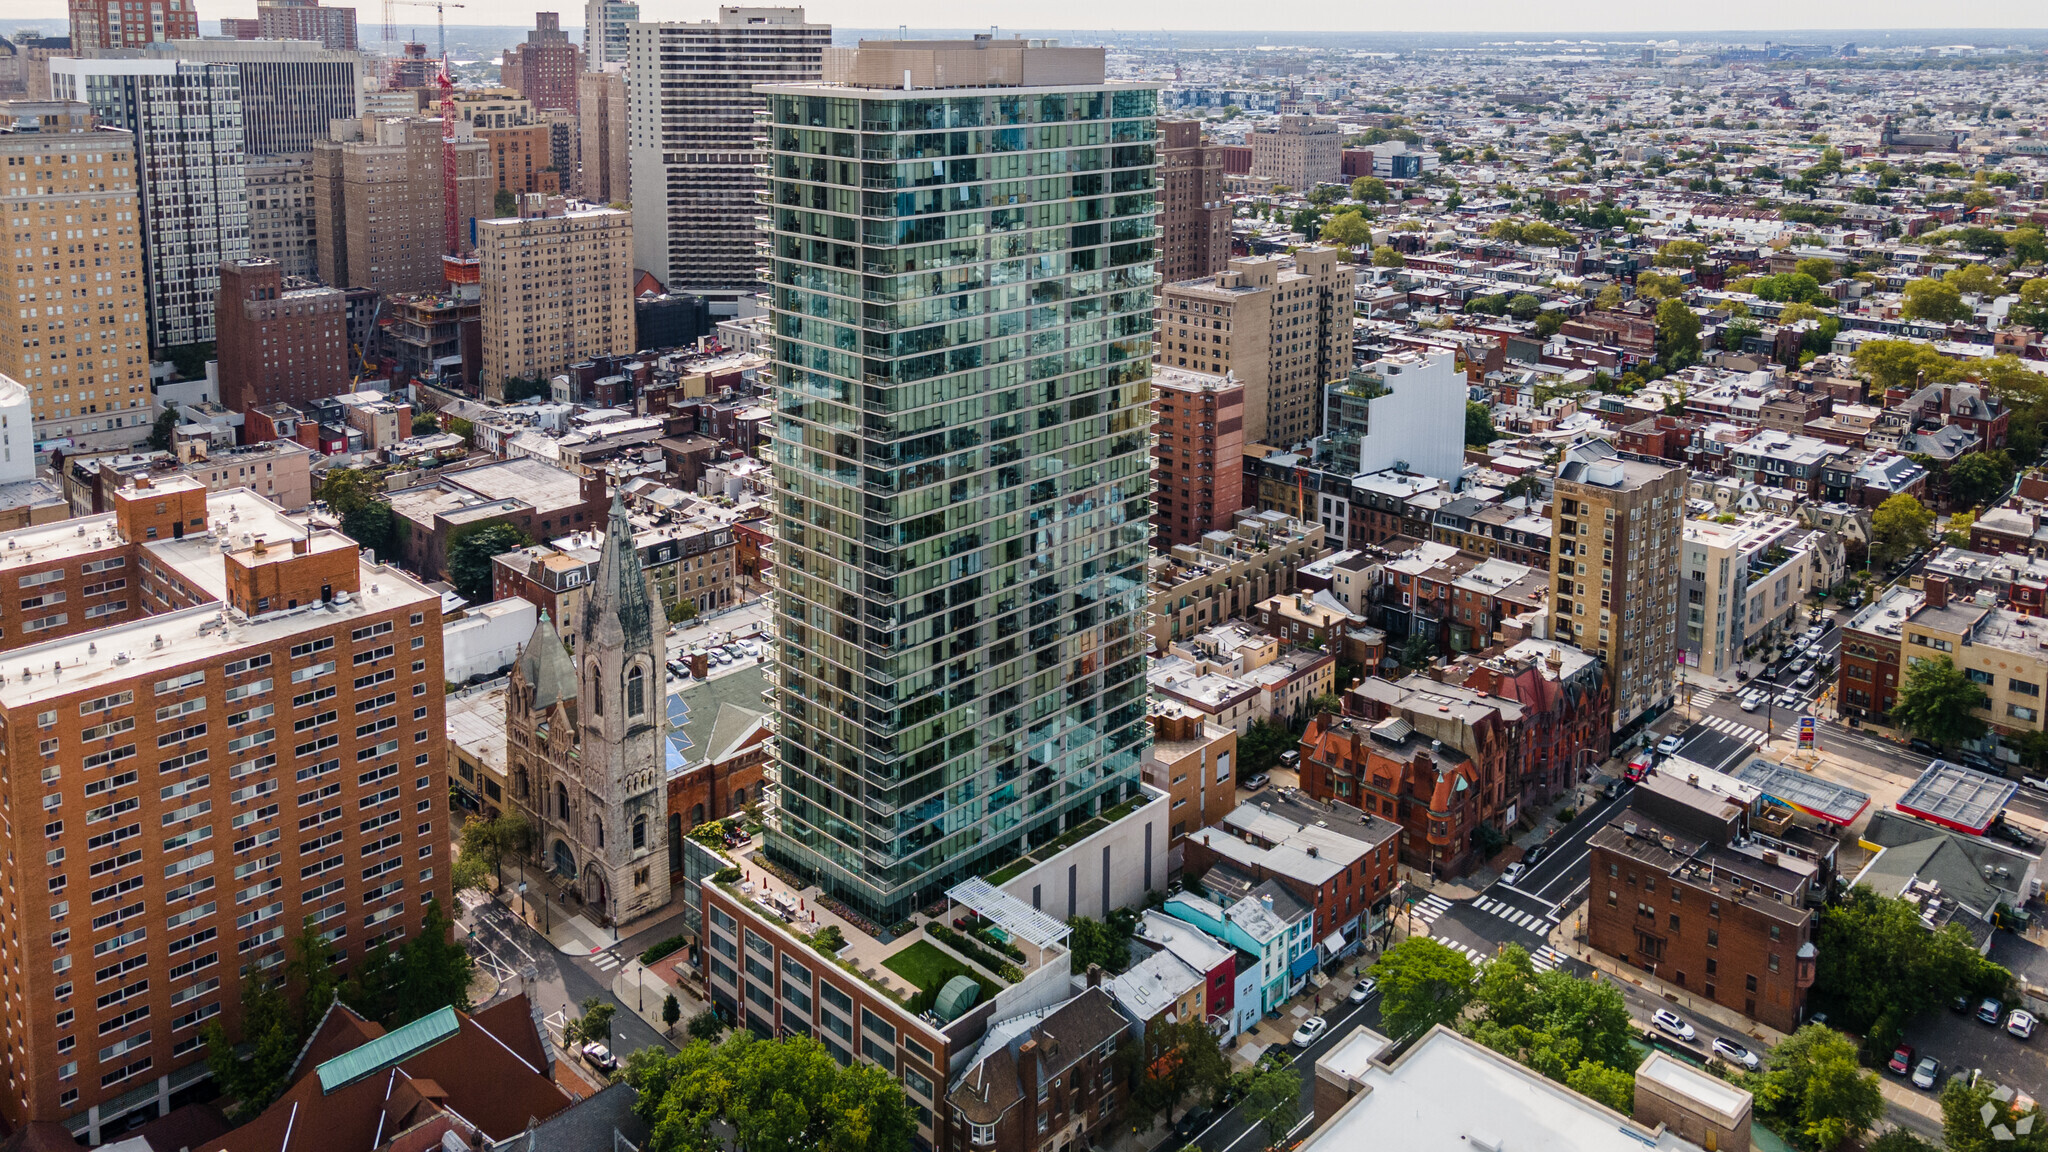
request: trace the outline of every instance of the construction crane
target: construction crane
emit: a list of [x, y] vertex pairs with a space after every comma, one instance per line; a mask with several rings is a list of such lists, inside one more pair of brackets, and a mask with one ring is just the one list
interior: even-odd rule
[[448, 0], [384, 0], [384, 38], [387, 45], [395, 40], [395, 26], [394, 5], [430, 7], [436, 9], [439, 35], [438, 50], [446, 68], [447, 53], [445, 33], [445, 9], [467, 7], [462, 3], [455, 3]]

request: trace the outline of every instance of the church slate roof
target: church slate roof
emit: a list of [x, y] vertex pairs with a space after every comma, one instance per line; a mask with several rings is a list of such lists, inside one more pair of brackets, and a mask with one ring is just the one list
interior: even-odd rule
[[575, 699], [578, 694], [578, 678], [573, 662], [556, 632], [547, 612], [543, 610], [538, 617], [534, 631], [518, 656], [518, 670], [532, 695], [528, 704], [532, 711], [539, 712], [552, 707], [558, 702]]

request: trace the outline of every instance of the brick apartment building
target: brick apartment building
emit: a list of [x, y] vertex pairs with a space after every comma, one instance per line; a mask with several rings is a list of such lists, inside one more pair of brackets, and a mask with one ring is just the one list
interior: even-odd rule
[[153, 43], [200, 38], [197, 5], [179, 0], [147, 0], [140, 4], [118, 0], [69, 0], [70, 43], [74, 50], [140, 48]]
[[528, 32], [525, 42], [512, 46], [503, 56], [502, 78], [506, 87], [515, 89], [538, 110], [558, 110], [574, 112], [578, 106], [578, 76], [582, 69], [582, 51], [561, 28], [558, 12], [538, 12], [536, 16], [536, 27]]
[[1222, 147], [1202, 137], [1200, 121], [1160, 120], [1159, 127], [1160, 235], [1160, 282], [1169, 283], [1215, 274], [1227, 265], [1230, 252], [1229, 222], [1235, 210], [1225, 202]]
[[1194, 544], [1210, 531], [1229, 528], [1243, 505], [1244, 385], [1230, 377], [1161, 366], [1155, 369], [1153, 407], [1156, 436], [1153, 473], [1155, 493], [1153, 520], [1155, 545]]
[[220, 269], [220, 289], [216, 304], [217, 357], [222, 405], [238, 412], [277, 402], [301, 404], [349, 390], [350, 380], [344, 292], [285, 277], [279, 262], [268, 258], [224, 261]]
[[440, 597], [402, 572], [365, 563], [347, 537], [304, 529], [248, 490], [211, 493], [189, 476], [122, 488], [112, 512], [9, 533], [0, 560], [9, 587], [26, 592], [0, 609], [7, 660], [0, 696], [6, 762], [42, 769], [14, 772], [18, 819], [4, 869], [29, 937], [20, 964], [0, 968], [0, 994], [13, 1005], [0, 1112], [11, 1127], [52, 1120], [95, 1143], [116, 1123], [207, 1076], [199, 1026], [214, 1019], [236, 1034], [243, 978], [283, 963], [286, 936], [315, 924], [347, 968], [372, 948], [418, 931], [429, 898], [448, 902]]
[[1314, 911], [1313, 935], [1329, 960], [1348, 951], [1384, 920], [1385, 904], [1398, 881], [1400, 824], [1344, 802], [1319, 803], [1277, 794], [1237, 806], [1215, 825], [1192, 834], [1187, 842], [1184, 875], [1197, 875], [1222, 862], [1255, 881], [1278, 881]]
[[1865, 719], [1883, 720], [1896, 702], [1904, 671], [1901, 661], [1903, 624], [1923, 605], [1924, 592], [1897, 585], [1887, 589], [1874, 602], [1857, 611], [1843, 627], [1838, 674], [1838, 704], [1843, 713]]
[[566, 184], [566, 175], [554, 168], [550, 128], [547, 124], [526, 125], [475, 129], [476, 136], [488, 146], [494, 177], [494, 192], [507, 191], [520, 195], [529, 193], [554, 194], [561, 192]]
[[1309, 797], [1354, 805], [1399, 826], [1399, 861], [1437, 876], [1459, 876], [1479, 864], [1473, 846], [1473, 830], [1491, 814], [1481, 800], [1481, 768], [1466, 752], [1417, 733], [1413, 725], [1398, 715], [1379, 720], [1322, 713], [1311, 720], [1301, 743], [1300, 788]]
[[1803, 1019], [1806, 993], [1813, 983], [1817, 953], [1812, 941], [1816, 918], [1809, 905], [1820, 866], [1787, 852], [1746, 841], [1747, 811], [1742, 804], [1673, 777], [1653, 776], [1638, 785], [1629, 810], [1590, 837], [1587, 937], [1592, 947], [1785, 1033], [1796, 1029]]

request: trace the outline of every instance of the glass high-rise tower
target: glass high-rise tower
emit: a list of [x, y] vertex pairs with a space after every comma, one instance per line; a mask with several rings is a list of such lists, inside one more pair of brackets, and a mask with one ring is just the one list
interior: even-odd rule
[[768, 831], [768, 852], [883, 924], [904, 917], [956, 880], [994, 868], [1136, 793], [1145, 743], [1144, 626], [1151, 453], [1150, 379], [1156, 247], [1155, 86], [1104, 81], [1103, 49], [985, 38], [956, 42], [865, 41], [825, 83], [767, 85], [767, 254], [775, 353], [777, 811]]

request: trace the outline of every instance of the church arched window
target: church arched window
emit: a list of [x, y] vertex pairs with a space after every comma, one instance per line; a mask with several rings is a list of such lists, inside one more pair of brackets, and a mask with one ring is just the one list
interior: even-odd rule
[[635, 717], [643, 716], [646, 711], [646, 674], [643, 666], [635, 665], [630, 671], [626, 679], [626, 709], [628, 716]]
[[644, 850], [647, 846], [647, 816], [643, 813], [635, 816], [633, 824], [632, 839], [632, 847], [636, 850]]
[[556, 789], [557, 815], [559, 820], [566, 821], [570, 818], [569, 796], [566, 787], [563, 783], [557, 782]]

